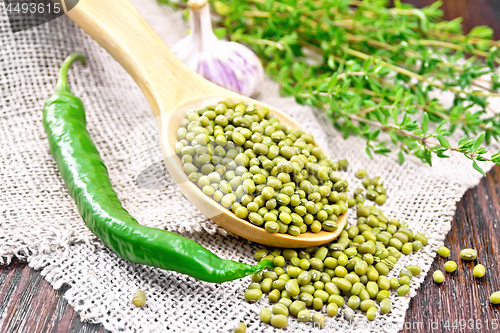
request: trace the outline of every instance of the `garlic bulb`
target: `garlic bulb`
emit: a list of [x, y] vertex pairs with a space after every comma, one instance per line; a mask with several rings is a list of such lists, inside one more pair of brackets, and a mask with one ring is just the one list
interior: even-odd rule
[[191, 69], [210, 80], [226, 88], [240, 93], [247, 96], [255, 96], [259, 91], [263, 81], [264, 75], [262, 66], [257, 56], [249, 49], [242, 44], [220, 40], [213, 33], [209, 8], [208, 4], [208, 0], [191, 0], [187, 3], [190, 9], [190, 24], [191, 30], [189, 35], [175, 44], [172, 50], [176, 56], [186, 64]]

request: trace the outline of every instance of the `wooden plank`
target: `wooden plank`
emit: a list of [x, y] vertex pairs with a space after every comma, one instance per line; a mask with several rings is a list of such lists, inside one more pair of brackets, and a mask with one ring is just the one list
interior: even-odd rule
[[[450, 258], [446, 259], [438, 256], [434, 262], [429, 273], [417, 294], [412, 300], [406, 316], [407, 327], [403, 332], [419, 332], [417, 325], [424, 324], [428, 329], [430, 325], [435, 325], [435, 330], [441, 332], [500, 332], [500, 317], [499, 306], [490, 305], [489, 296], [492, 292], [500, 290], [500, 229], [497, 225], [500, 221], [500, 166], [495, 166], [480, 183], [476, 188], [467, 191], [458, 205], [456, 214], [452, 227], [445, 240], [445, 244], [451, 251]], [[478, 252], [478, 259], [474, 262], [464, 262], [459, 259], [459, 251], [465, 248], [475, 248]], [[487, 270], [485, 277], [477, 280], [472, 274], [472, 269], [477, 262], [483, 264]], [[442, 270], [445, 275], [445, 281], [440, 286], [433, 282], [431, 273], [438, 269]], [[444, 271], [443, 266], [447, 260], [454, 260], [459, 264], [456, 272], [449, 274]], [[453, 327], [453, 323], [457, 323], [458, 327]], [[491, 326], [498, 325], [496, 330]], [[467, 326], [462, 329], [461, 325]]]
[[[500, 37], [500, 1], [494, 0], [441, 0], [443, 4], [441, 8], [444, 12], [444, 19], [449, 20], [459, 17], [463, 18], [463, 24], [464, 32], [468, 33], [474, 26], [487, 25], [494, 29], [494, 38], [498, 40]], [[425, 7], [437, 1], [435, 0], [403, 0], [401, 2], [410, 3], [418, 7]]]
[[62, 296], [65, 291], [55, 291], [49, 283], [38, 272], [15, 260], [10, 266], [0, 267], [0, 332], [5, 333], [16, 332], [43, 333], [47, 332], [56, 333], [104, 333], [104, 329], [101, 325], [82, 323], [74, 310]]

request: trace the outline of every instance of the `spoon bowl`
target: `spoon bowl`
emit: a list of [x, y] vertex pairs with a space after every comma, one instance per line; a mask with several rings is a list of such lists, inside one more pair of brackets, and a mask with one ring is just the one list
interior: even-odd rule
[[293, 248], [298, 248], [321, 245], [332, 241], [340, 234], [347, 222], [346, 214], [340, 215], [337, 220], [338, 228], [335, 232], [322, 231], [318, 233], [307, 232], [296, 236], [278, 233], [270, 233], [246, 220], [240, 218], [211, 198], [205, 195], [198, 186], [189, 180], [183, 169], [180, 157], [175, 153], [176, 133], [187, 110], [214, 104], [226, 98], [247, 103], [252, 102], [258, 107], [266, 107], [287, 127], [304, 130], [299, 124], [282, 112], [268, 105], [225, 89], [212, 83], [195, 73], [178, 60], [128, 0], [81, 0], [67, 15], [81, 27], [94, 39], [102, 45], [130, 74], [142, 90], [152, 108], [158, 127], [163, 155], [168, 171], [185, 196], [205, 215], [227, 230], [246, 239], [269, 246]]

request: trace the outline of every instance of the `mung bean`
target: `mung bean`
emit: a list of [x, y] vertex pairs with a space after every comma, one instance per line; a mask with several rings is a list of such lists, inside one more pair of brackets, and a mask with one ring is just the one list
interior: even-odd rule
[[244, 294], [245, 300], [249, 302], [254, 302], [260, 300], [262, 296], [262, 291], [258, 289], [247, 289]]
[[441, 257], [446, 258], [450, 255], [450, 251], [447, 247], [441, 246], [438, 250], [437, 252]]
[[443, 271], [437, 270], [433, 272], [433, 280], [437, 283], [439, 284], [443, 282], [444, 280], [444, 276], [442, 272]]
[[403, 296], [407, 295], [410, 291], [410, 286], [408, 284], [404, 284], [397, 289], [397, 293], [399, 296]]
[[351, 308], [347, 308], [343, 310], [344, 318], [345, 319], [350, 322], [350, 321], [354, 319], [355, 314], [354, 310], [350, 309]]
[[329, 303], [326, 308], [327, 314], [332, 317], [336, 316], [338, 313], [338, 308], [337, 304], [333, 303]]
[[132, 302], [136, 307], [141, 307], [145, 305], [146, 301], [146, 295], [144, 291], [140, 289], [137, 289], [134, 293], [133, 295]]
[[323, 327], [325, 323], [325, 318], [323, 314], [319, 312], [315, 312], [312, 317], [312, 321], [315, 323], [318, 323], [320, 327]]
[[461, 249], [460, 255], [461, 259], [465, 261], [471, 261], [476, 259], [477, 257], [477, 251], [473, 249], [463, 249], [462, 251]]
[[282, 328], [286, 327], [288, 323], [288, 319], [286, 316], [279, 314], [280, 315], [275, 315], [271, 317], [270, 322], [270, 324], [274, 327], [278, 328]]
[[272, 315], [272, 314], [271, 310], [267, 308], [262, 308], [259, 315], [261, 321], [265, 323], [269, 323], [271, 319]]
[[500, 304], [500, 291], [499, 291], [492, 293], [490, 296], [490, 301], [491, 303], [497, 305], [495, 304]]
[[444, 264], [444, 268], [446, 272], [450, 273], [454, 272], [457, 268], [457, 263], [454, 261], [448, 261]]
[[234, 332], [235, 333], [244, 333], [246, 332], [246, 328], [247, 328], [245, 324], [242, 322], [241, 322], [235, 327]]
[[373, 306], [367, 310], [366, 316], [369, 321], [371, 321], [375, 320], [376, 316], [377, 308]]
[[479, 264], [474, 267], [473, 272], [474, 277], [478, 278], [482, 278], [485, 274], [486, 271], [484, 266], [481, 264]]

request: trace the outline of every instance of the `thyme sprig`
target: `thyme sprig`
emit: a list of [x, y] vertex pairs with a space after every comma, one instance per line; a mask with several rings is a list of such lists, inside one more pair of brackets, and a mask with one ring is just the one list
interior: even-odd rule
[[[449, 21], [442, 20], [441, 1], [420, 9], [396, 0], [392, 9], [385, 0], [285, 0], [279, 1], [262, 0], [211, 1], [214, 24], [219, 35], [249, 45], [260, 57], [269, 75], [280, 84], [282, 94], [294, 96], [299, 103], [315, 106], [324, 111], [335, 127], [346, 137], [353, 134], [363, 137], [367, 142], [366, 151], [371, 157], [373, 153], [386, 155], [396, 148], [401, 164], [407, 155], [413, 155], [432, 166], [432, 157], [447, 158], [450, 151], [459, 152], [472, 161], [473, 167], [484, 175], [476, 161], [490, 161], [500, 165], [500, 152], [488, 156], [484, 145], [498, 139], [500, 132], [499, 110], [492, 110], [487, 99], [499, 97], [500, 80], [494, 69], [500, 63], [499, 42], [491, 40], [492, 30], [484, 26], [476, 27], [468, 34], [462, 34], [460, 19]], [[435, 91], [453, 95], [453, 105], [445, 105], [432, 95]], [[463, 131], [463, 137], [454, 144], [446, 138], [457, 130]], [[160, 0], [169, 4], [182, 7], [184, 1]]]

